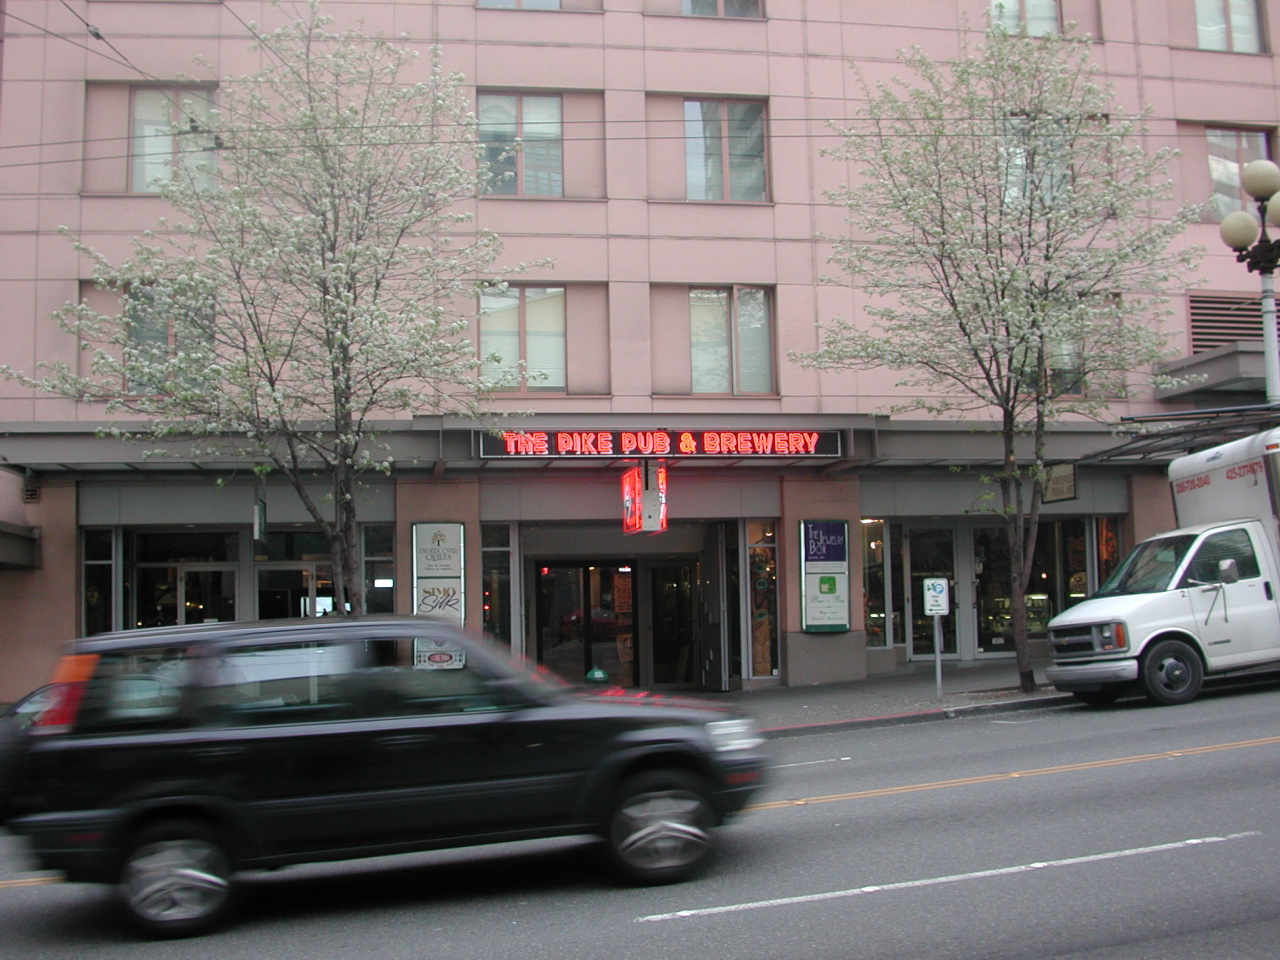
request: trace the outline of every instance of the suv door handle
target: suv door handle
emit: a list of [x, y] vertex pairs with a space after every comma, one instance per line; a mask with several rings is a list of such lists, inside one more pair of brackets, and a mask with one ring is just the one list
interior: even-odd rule
[[243, 755], [246, 748], [242, 746], [230, 745], [220, 745], [195, 748], [192, 753], [195, 758], [203, 760], [221, 759]]
[[436, 737], [432, 734], [425, 733], [389, 735], [376, 738], [377, 745], [388, 748], [401, 749], [416, 746], [434, 741]]

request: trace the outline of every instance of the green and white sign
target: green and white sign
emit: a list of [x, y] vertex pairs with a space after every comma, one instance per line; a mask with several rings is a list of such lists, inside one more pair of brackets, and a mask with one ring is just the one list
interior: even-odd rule
[[848, 524], [844, 521], [801, 521], [801, 571], [803, 587], [802, 604], [802, 630], [806, 632], [847, 632], [850, 628]]

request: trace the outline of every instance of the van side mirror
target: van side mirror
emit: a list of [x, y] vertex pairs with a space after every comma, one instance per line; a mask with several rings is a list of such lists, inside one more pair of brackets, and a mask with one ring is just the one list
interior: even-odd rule
[[1236, 583], [1240, 579], [1237, 562], [1234, 558], [1218, 560], [1218, 572], [1220, 582], [1226, 584]]

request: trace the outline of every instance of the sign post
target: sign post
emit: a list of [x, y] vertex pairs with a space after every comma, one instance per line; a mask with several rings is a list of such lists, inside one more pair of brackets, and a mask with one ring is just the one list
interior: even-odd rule
[[942, 618], [950, 614], [949, 583], [946, 578], [924, 578], [923, 583], [924, 612], [926, 616], [934, 616], [934, 647], [936, 699], [942, 700], [942, 674], [941, 661], [943, 641], [942, 630]]

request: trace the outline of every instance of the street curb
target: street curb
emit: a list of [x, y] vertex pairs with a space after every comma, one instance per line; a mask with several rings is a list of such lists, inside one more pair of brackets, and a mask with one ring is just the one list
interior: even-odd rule
[[779, 739], [861, 728], [873, 728], [925, 723], [988, 714], [1023, 711], [1074, 704], [1079, 702], [1071, 695], [1051, 695], [1010, 701], [949, 707], [891, 715], [826, 721], [816, 723], [765, 728], [760, 732], [767, 739]]

